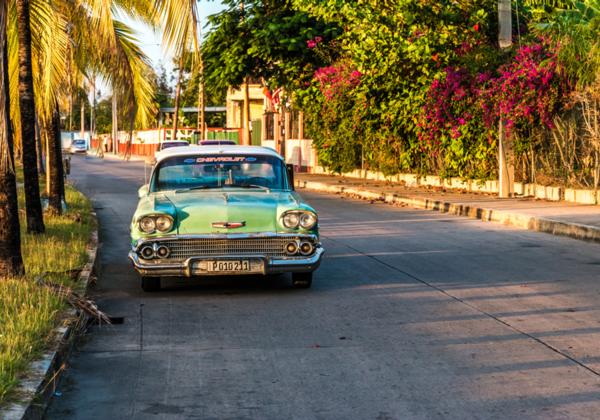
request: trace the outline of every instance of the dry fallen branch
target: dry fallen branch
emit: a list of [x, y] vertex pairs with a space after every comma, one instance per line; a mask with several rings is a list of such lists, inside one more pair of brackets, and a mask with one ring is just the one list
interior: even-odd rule
[[59, 297], [67, 301], [71, 306], [87, 315], [87, 316], [96, 320], [98, 324], [111, 324], [109, 316], [99, 309], [95, 303], [91, 300], [74, 291], [69, 287], [54, 283], [47, 280], [41, 275], [36, 281], [40, 285], [46, 287]]

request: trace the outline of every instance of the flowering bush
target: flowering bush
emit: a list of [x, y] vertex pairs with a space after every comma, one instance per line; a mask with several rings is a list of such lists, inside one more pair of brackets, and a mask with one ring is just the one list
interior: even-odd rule
[[360, 82], [361, 74], [358, 70], [354, 70], [346, 64], [342, 63], [318, 69], [314, 74], [314, 79], [318, 84], [320, 91], [327, 100], [331, 100], [333, 97], [343, 95], [357, 86]]
[[486, 122], [488, 126], [496, 125], [499, 120], [503, 120], [508, 130], [512, 130], [515, 125], [526, 124], [544, 124], [549, 128], [553, 128], [552, 118], [556, 113], [560, 100], [561, 91], [566, 87], [558, 73], [557, 56], [557, 48], [541, 42], [522, 46], [518, 51], [514, 59], [500, 68], [497, 77], [481, 80], [481, 87], [479, 88], [480, 102]]
[[478, 176], [482, 175], [476, 168], [487, 167], [493, 159], [497, 126], [501, 119], [510, 133], [522, 127], [542, 124], [551, 129], [553, 125], [552, 120], [559, 106], [563, 83], [557, 68], [556, 49], [542, 42], [535, 42], [521, 47], [511, 61], [501, 66], [496, 74], [489, 72], [470, 73], [466, 68], [448, 67], [440, 80], [433, 80], [419, 118], [418, 137], [423, 151], [435, 155], [442, 154], [441, 164], [437, 169], [442, 175], [445, 171], [459, 175], [472, 174]]
[[360, 162], [360, 146], [356, 140], [361, 137], [360, 116], [356, 111], [365, 107], [357, 105], [362, 101], [359, 91], [362, 74], [351, 66], [349, 62], [337, 62], [330, 66], [320, 68], [315, 71], [310, 85], [305, 91], [305, 95], [297, 98], [302, 104], [302, 108], [305, 112], [307, 133], [312, 139], [317, 148], [321, 164], [340, 172], [351, 170]]
[[[358, 9], [347, 0], [336, 2], [312, 2], [308, 0], [296, 0], [310, 12], [324, 19], [338, 22], [345, 32], [336, 42], [343, 58], [330, 61], [333, 65], [320, 67], [306, 91], [306, 101], [299, 103], [312, 129], [306, 131], [314, 138], [323, 164], [335, 170], [342, 168], [353, 169], [356, 165], [390, 174], [402, 171], [481, 179], [497, 177], [497, 142], [498, 122], [502, 120], [514, 140], [517, 159], [532, 151], [530, 138], [547, 136], [569, 95], [564, 73], [559, 64], [557, 43], [534, 37], [541, 32], [530, 31], [536, 18], [529, 5], [514, 5], [519, 17], [518, 46], [508, 51], [499, 50], [497, 44], [498, 29], [495, 0], [474, 0], [469, 2], [405, 1], [384, 4], [375, 0], [365, 0]], [[306, 46], [315, 54], [323, 48], [312, 35]], [[533, 172], [522, 166], [520, 174]], [[577, 57], [584, 56], [579, 48]], [[564, 36], [559, 43], [565, 45]]]

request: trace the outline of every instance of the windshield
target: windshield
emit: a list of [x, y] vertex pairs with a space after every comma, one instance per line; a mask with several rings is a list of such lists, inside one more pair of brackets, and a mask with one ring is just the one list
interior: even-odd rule
[[152, 191], [179, 190], [183, 191], [193, 189], [237, 188], [260, 189], [287, 189], [287, 180], [285, 166], [281, 160], [272, 156], [244, 156], [234, 155], [200, 156], [177, 156], [163, 160], [155, 170], [152, 185]]

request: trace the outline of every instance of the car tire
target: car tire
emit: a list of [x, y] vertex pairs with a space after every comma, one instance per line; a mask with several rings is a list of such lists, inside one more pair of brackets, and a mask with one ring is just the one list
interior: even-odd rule
[[297, 289], [306, 289], [311, 287], [313, 274], [312, 272], [305, 272], [301, 273], [292, 273], [292, 286]]
[[160, 290], [161, 286], [160, 277], [142, 277], [141, 281], [142, 289], [146, 292], [155, 292]]

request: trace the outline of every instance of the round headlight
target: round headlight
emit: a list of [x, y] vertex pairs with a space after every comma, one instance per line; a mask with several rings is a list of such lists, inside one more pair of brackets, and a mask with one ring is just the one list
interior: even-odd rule
[[317, 221], [316, 215], [310, 212], [306, 212], [300, 215], [300, 226], [304, 229], [312, 229], [315, 225]]
[[288, 255], [293, 255], [297, 253], [298, 249], [298, 244], [295, 242], [289, 242], [286, 246], [286, 251]]
[[314, 246], [309, 242], [302, 242], [299, 249], [302, 255], [308, 255], [312, 253], [314, 249]]
[[160, 258], [167, 258], [170, 254], [170, 249], [167, 247], [163, 245], [162, 245], [158, 247], [156, 251], [156, 255]]
[[140, 220], [139, 225], [140, 229], [144, 232], [149, 234], [154, 232], [156, 229], [156, 224], [154, 218], [150, 217], [144, 217]]
[[287, 213], [283, 218], [283, 225], [287, 228], [297, 228], [299, 224], [300, 220], [299, 214], [295, 213]]
[[141, 249], [140, 253], [143, 258], [148, 260], [153, 258], [154, 256], [154, 251], [152, 247], [150, 246], [145, 246]]
[[172, 219], [166, 216], [159, 216], [156, 220], [155, 224], [157, 229], [162, 232], [166, 232], [170, 231], [173, 225], [173, 223]]

